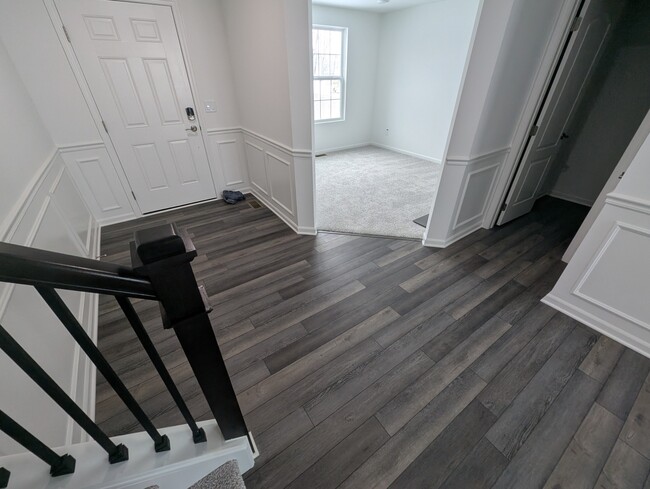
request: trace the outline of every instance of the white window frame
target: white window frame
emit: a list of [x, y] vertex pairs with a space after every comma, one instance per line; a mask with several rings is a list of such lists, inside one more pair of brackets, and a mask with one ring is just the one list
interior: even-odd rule
[[[341, 116], [337, 118], [324, 119], [316, 120], [314, 114], [314, 123], [317, 124], [339, 122], [345, 121], [346, 109], [346, 101], [347, 89], [346, 85], [347, 73], [347, 59], [348, 37], [348, 27], [312, 24], [312, 37], [313, 35], [313, 30], [329, 30], [342, 32], [341, 63], [341, 76], [315, 76], [313, 67], [314, 51], [312, 46], [311, 66], [312, 80], [312, 91], [313, 89], [313, 82], [319, 80], [339, 80], [341, 88]], [[312, 93], [312, 105], [316, 102]]]

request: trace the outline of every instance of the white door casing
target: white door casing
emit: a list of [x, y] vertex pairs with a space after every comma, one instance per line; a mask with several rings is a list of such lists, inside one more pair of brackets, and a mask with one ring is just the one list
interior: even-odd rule
[[543, 194], [543, 184], [562, 145], [563, 140], [569, 136], [567, 132], [574, 112], [578, 106], [593, 70], [602, 53], [611, 29], [613, 20], [621, 8], [620, 3], [609, 0], [587, 0], [580, 11], [580, 22], [578, 30], [573, 32], [561, 61], [555, 78], [552, 83], [538, 117], [536, 133], [530, 137], [525, 152], [505, 201], [506, 207], [501, 213], [496, 224], [500, 225], [530, 212], [537, 198]]
[[145, 213], [216, 197], [214, 186], [198, 120], [190, 120], [185, 109], [189, 107], [196, 110], [171, 8], [166, 6], [104, 0], [57, 0], [56, 4], [69, 35], [75, 53], [118, 155], [140, 208]]

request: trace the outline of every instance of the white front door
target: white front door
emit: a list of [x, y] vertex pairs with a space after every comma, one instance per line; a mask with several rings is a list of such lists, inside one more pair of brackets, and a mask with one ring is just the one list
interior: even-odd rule
[[216, 197], [215, 190], [198, 120], [191, 114], [195, 107], [175, 25], [171, 7], [109, 0], [57, 0], [57, 5], [77, 57], [140, 208], [144, 213]]
[[567, 128], [574, 112], [578, 105], [593, 69], [602, 52], [611, 29], [613, 20], [619, 14], [622, 2], [610, 0], [587, 0], [580, 12], [581, 21], [578, 30], [573, 32], [559, 66], [557, 73], [548, 93], [536, 123], [536, 133], [530, 137], [523, 158], [506, 199], [506, 207], [500, 214], [497, 224], [503, 224], [529, 212], [532, 208], [536, 199], [542, 195], [544, 190], [543, 185], [564, 139], [570, 137]]

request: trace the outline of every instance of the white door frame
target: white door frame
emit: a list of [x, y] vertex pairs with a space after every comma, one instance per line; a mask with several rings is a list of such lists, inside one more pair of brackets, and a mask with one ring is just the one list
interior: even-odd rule
[[575, 18], [578, 14], [584, 0], [571, 0], [566, 3], [556, 23], [551, 37], [547, 46], [557, 46], [556, 50], [546, 50], [528, 98], [517, 125], [510, 151], [498, 176], [494, 191], [488, 200], [483, 227], [490, 228], [494, 227], [501, 212], [501, 206], [507, 196], [511, 184], [516, 174], [517, 167], [527, 147], [528, 137], [544, 101], [545, 96], [551, 85], [555, 69], [559, 64]]
[[[43, 0], [44, 4], [82, 94], [91, 114], [92, 118], [112, 161], [121, 183], [137, 218], [143, 216], [140, 206], [135, 198], [120, 159], [109, 135], [104, 128], [101, 115], [93, 97], [80, 64], [68, 39], [59, 13], [54, 0]], [[196, 105], [197, 92], [194, 73], [189, 52], [183, 19], [178, 4], [178, 0], [110, 0], [108, 1], [157, 5], [170, 7], [175, 21], [182, 55], [189, 80], [190, 88]], [[214, 186], [214, 170], [210, 161], [205, 130], [200, 131]], [[201, 112], [196, 106], [195, 113], [200, 128], [204, 129]], [[149, 215], [157, 213], [155, 212], [146, 214]]]

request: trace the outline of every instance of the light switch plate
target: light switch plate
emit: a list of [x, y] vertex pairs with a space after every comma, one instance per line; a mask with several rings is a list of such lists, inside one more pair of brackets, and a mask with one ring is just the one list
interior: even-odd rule
[[204, 103], [205, 112], [207, 113], [211, 113], [216, 112], [216, 102], [212, 100], [205, 100]]

